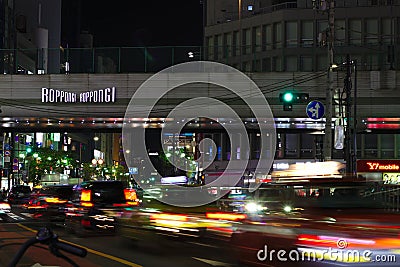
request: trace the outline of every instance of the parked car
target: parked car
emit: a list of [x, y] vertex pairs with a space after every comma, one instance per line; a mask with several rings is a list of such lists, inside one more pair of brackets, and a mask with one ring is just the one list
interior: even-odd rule
[[125, 208], [137, 205], [137, 199], [133, 199], [135, 196], [130, 189], [125, 189], [122, 182], [118, 181], [91, 181], [87, 182], [84, 182], [79, 185], [74, 186], [71, 200], [66, 207], [66, 213], [65, 227], [68, 231], [76, 233], [78, 235], [84, 235], [92, 233], [115, 233], [116, 223], [115, 218], [120, 216]]
[[8, 203], [12, 205], [16, 205], [26, 203], [32, 191], [29, 185], [13, 185], [8, 194], [7, 199]]
[[27, 202], [21, 206], [26, 209], [30, 212], [34, 214], [33, 218], [45, 219], [52, 222], [64, 222], [65, 218], [65, 209], [66, 205], [71, 199], [73, 191], [73, 185], [53, 185], [49, 186], [45, 186], [39, 189], [34, 191], [30, 196]]

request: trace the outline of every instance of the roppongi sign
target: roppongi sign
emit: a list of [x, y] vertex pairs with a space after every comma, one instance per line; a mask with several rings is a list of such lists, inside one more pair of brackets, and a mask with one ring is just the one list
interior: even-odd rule
[[115, 102], [116, 98], [116, 88], [114, 87], [97, 90], [89, 91], [78, 93], [43, 87], [42, 89], [41, 96], [42, 103], [78, 103], [76, 102], [85, 103], [108, 103]]

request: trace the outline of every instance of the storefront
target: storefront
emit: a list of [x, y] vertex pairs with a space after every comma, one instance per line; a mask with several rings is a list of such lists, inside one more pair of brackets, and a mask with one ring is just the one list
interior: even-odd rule
[[400, 184], [400, 160], [385, 160], [376, 159], [372, 160], [357, 160], [357, 173], [363, 177], [365, 177], [367, 181], [371, 181], [386, 184]]

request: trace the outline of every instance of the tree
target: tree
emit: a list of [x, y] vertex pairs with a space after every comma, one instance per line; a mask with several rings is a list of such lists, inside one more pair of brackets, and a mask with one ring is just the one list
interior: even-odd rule
[[73, 170], [77, 167], [77, 163], [75, 159], [68, 153], [64, 151], [59, 151], [53, 150], [49, 148], [37, 148], [25, 158], [28, 162], [28, 166], [29, 172], [28, 182], [32, 182], [36, 185], [44, 174], [57, 173], [64, 173], [64, 170], [67, 169]]

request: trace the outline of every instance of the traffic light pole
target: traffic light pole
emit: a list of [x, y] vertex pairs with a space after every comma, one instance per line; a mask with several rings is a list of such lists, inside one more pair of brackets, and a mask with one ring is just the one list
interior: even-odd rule
[[328, 161], [332, 159], [332, 120], [333, 102], [334, 80], [333, 71], [332, 67], [334, 64], [333, 46], [334, 44], [334, 27], [335, 5], [335, 0], [329, 0], [329, 8], [328, 12], [329, 20], [328, 18], [329, 23], [328, 50], [328, 74], [327, 72], [328, 80], [328, 84], [326, 94], [326, 118], [325, 129], [323, 153], [324, 153], [324, 160]]

